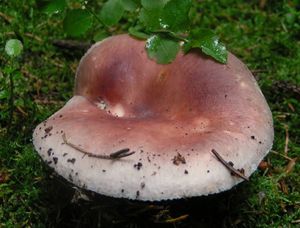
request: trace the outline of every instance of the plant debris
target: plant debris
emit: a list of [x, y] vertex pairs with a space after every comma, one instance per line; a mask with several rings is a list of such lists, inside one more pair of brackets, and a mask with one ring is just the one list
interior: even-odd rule
[[180, 164], [186, 164], [186, 161], [184, 157], [179, 153], [178, 152], [176, 156], [174, 156], [174, 158], [172, 160], [174, 165], [178, 165], [177, 166]]
[[130, 153], [130, 149], [126, 148], [112, 153], [108, 155], [100, 155], [94, 154], [90, 152], [86, 151], [78, 146], [72, 143], [68, 142], [66, 138], [66, 134], [64, 132], [62, 135], [63, 140], [65, 144], [82, 153], [87, 156], [102, 159], [107, 159], [116, 160], [125, 157], [129, 156], [135, 153], [136, 152], [132, 151]]
[[229, 164], [231, 163], [225, 161], [218, 152], [214, 149], [211, 150], [211, 151], [222, 164], [232, 173], [236, 176], [237, 176], [247, 181], [249, 181], [249, 178], [244, 175], [243, 170], [243, 169], [238, 170], [234, 168], [233, 169], [233, 164]]

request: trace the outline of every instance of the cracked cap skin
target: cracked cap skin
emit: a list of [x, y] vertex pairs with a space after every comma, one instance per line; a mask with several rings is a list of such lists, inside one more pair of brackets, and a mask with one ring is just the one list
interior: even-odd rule
[[[92, 46], [81, 60], [76, 75], [74, 95], [61, 109], [36, 127], [33, 136], [33, 143], [41, 158], [60, 175], [75, 185], [107, 196], [148, 201], [156, 201], [206, 195], [228, 190], [243, 180], [239, 177], [231, 175], [230, 171], [219, 161], [211, 151], [216, 150], [225, 161], [232, 162], [235, 169], [243, 169], [247, 178], [256, 170], [259, 163], [271, 148], [273, 140], [273, 130], [272, 115], [264, 97], [250, 71], [237, 57], [229, 52], [227, 64], [221, 64], [197, 51], [192, 51], [185, 55], [180, 52], [171, 64], [161, 65], [148, 58], [145, 49], [145, 42], [133, 38], [127, 35], [118, 35], [106, 39]], [[86, 155], [65, 143], [62, 136], [64, 134], [69, 142], [86, 151], [95, 155], [107, 155], [126, 148], [135, 153], [117, 160], [102, 159]]]

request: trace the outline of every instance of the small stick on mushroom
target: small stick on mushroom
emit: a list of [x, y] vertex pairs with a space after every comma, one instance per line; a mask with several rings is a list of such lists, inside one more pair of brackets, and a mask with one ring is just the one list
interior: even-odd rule
[[67, 141], [65, 133], [63, 133], [62, 137], [65, 144], [77, 150], [85, 155], [87, 155], [90, 157], [92, 157], [102, 159], [109, 159], [114, 160], [129, 156], [135, 153], [133, 150], [131, 153], [129, 148], [122, 149], [113, 153], [112, 153], [108, 155], [97, 155], [90, 152], [86, 151], [78, 146], [74, 144]]
[[129, 148], [125, 148], [123, 149], [122, 149], [113, 153], [112, 152], [109, 156], [110, 159], [118, 159], [120, 158], [129, 156], [135, 153], [133, 150], [131, 153]]
[[234, 174], [239, 177], [247, 181], [249, 181], [249, 178], [247, 177], [242, 173], [229, 164], [228, 162], [224, 160], [218, 152], [214, 149], [211, 150], [211, 151], [222, 164]]

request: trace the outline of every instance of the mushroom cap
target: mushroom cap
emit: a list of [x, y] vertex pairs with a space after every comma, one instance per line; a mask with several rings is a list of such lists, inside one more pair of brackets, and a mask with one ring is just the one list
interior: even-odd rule
[[[243, 169], [245, 176], [249, 177], [256, 169], [259, 163], [271, 148], [273, 139], [272, 115], [264, 97], [251, 73], [239, 59], [229, 52], [227, 65], [219, 63], [197, 51], [193, 51], [187, 54], [179, 53], [171, 64], [161, 65], [147, 57], [144, 41], [137, 40], [127, 35], [118, 35], [106, 39], [92, 46], [81, 60], [76, 75], [75, 93], [65, 106], [35, 128], [33, 139], [34, 146], [44, 161], [63, 177], [78, 186], [107, 196], [154, 201], [212, 194], [227, 190], [242, 181], [240, 177], [231, 175], [230, 171], [217, 159], [212, 150], [217, 151], [224, 160], [232, 163], [235, 169]], [[69, 142], [95, 155], [106, 155], [126, 148], [136, 152], [130, 156], [116, 160], [102, 159], [87, 155], [65, 143], [63, 133]]]

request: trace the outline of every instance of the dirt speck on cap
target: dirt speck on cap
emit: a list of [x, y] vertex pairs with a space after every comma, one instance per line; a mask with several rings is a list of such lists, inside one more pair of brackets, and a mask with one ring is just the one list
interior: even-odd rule
[[176, 154], [178, 155], [174, 156], [174, 159], [173, 157], [172, 161], [174, 165], [186, 164], [186, 161], [184, 157], [179, 153]]
[[44, 129], [45, 133], [49, 134], [48, 133], [53, 129], [53, 126], [50, 126]]
[[54, 164], [57, 164], [58, 160], [58, 158], [57, 157], [53, 157]]
[[49, 148], [47, 152], [48, 156], [51, 156], [52, 150], [52, 148]]
[[136, 163], [138, 164], [134, 164], [134, 168], [137, 168], [135, 169], [140, 170], [141, 169], [143, 164], [140, 162]]
[[67, 159], [67, 162], [74, 164], [76, 160], [77, 159], [73, 158], [71, 159]]

